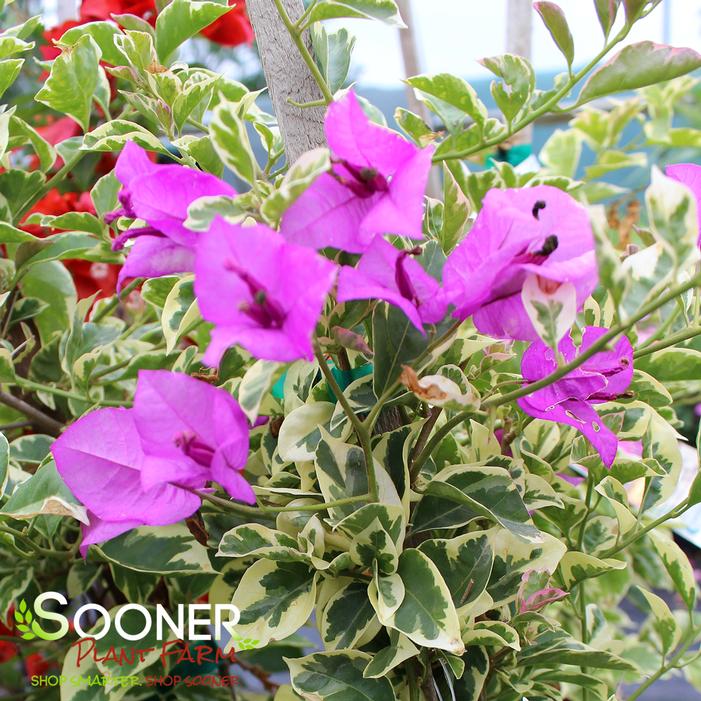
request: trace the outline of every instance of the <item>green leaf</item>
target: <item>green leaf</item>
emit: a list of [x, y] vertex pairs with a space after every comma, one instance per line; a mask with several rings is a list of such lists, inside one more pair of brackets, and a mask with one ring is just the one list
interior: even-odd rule
[[14, 83], [20, 72], [24, 63], [24, 59], [16, 58], [12, 59], [8, 59], [0, 60], [0, 97], [2, 97], [8, 88]]
[[577, 100], [578, 106], [613, 93], [627, 91], [662, 82], [687, 74], [701, 66], [701, 55], [690, 48], [675, 48], [647, 41], [643, 41], [625, 47], [609, 61], [591, 74], [584, 85]]
[[87, 132], [89, 125], [91, 104], [99, 82], [99, 62], [101, 55], [100, 49], [90, 35], [85, 34], [71, 47], [63, 51], [54, 61], [51, 67], [51, 72], [40, 91], [35, 95], [35, 100], [55, 110], [71, 117]]
[[505, 54], [493, 57], [480, 59], [480, 63], [503, 81], [498, 83], [493, 81], [491, 85], [491, 92], [498, 107], [510, 124], [529, 101], [535, 88], [535, 75], [531, 64], [525, 59], [519, 56], [510, 54]]
[[310, 28], [315, 57], [321, 71], [332, 94], [342, 87], [348, 75], [352, 53], [355, 43], [355, 37], [349, 34], [345, 27], [331, 33], [321, 24], [313, 24]]
[[608, 37], [615, 20], [620, 0], [595, 0], [595, 6], [599, 23], [606, 39]]
[[323, 610], [319, 627], [324, 645], [328, 650], [337, 650], [356, 647], [358, 643], [367, 633], [370, 629], [379, 627], [373, 607], [368, 597], [368, 585], [361, 582], [352, 582], [335, 593], [329, 600]]
[[13, 115], [10, 126], [12, 135], [18, 135], [26, 142], [30, 143], [40, 162], [40, 169], [46, 171], [50, 169], [56, 159], [56, 152], [52, 145], [47, 142], [35, 129], [22, 119], [15, 115]]
[[680, 641], [682, 632], [667, 604], [662, 598], [651, 592], [639, 586], [634, 590], [642, 595], [650, 609], [654, 620], [652, 624], [662, 643], [662, 649], [665, 654], [676, 648]]
[[282, 559], [302, 559], [296, 540], [283, 532], [269, 528], [260, 524], [251, 523], [238, 526], [222, 535], [217, 556], [240, 558], [254, 555], [260, 558], [262, 557], [273, 560]]
[[469, 201], [459, 185], [454, 173], [454, 169], [462, 169], [462, 164], [459, 160], [444, 162], [443, 167], [443, 198], [444, 204], [439, 241], [444, 254], [449, 254], [461, 240], [467, 229], [471, 212]]
[[214, 111], [210, 126], [210, 135], [213, 147], [226, 166], [245, 181], [252, 184], [256, 179], [259, 169], [255, 156], [252, 150], [244, 122], [239, 113], [239, 106], [231, 102], [221, 102]]
[[145, 149], [166, 155], [170, 155], [159, 139], [143, 127], [133, 122], [116, 119], [100, 125], [85, 135], [82, 150], [103, 152], [120, 151], [127, 142], [132, 141]]
[[563, 11], [556, 3], [542, 0], [533, 4], [560, 51], [566, 59], [568, 66], [571, 66], [574, 60], [574, 43], [572, 35]]
[[539, 532], [532, 524], [529, 515], [511, 475], [503, 468], [487, 466], [483, 467], [457, 466], [448, 467], [436, 475], [426, 488], [426, 492], [415, 511], [413, 519], [413, 527], [415, 531], [451, 528], [466, 524], [479, 518], [489, 518], [525, 540], [538, 539]]
[[10, 448], [13, 461], [20, 463], [32, 463], [39, 465], [49, 454], [50, 448], [55, 439], [51, 436], [40, 434], [33, 434], [22, 436], [12, 441]]
[[167, 296], [161, 316], [161, 324], [166, 344], [166, 353], [172, 352], [183, 334], [200, 318], [198, 306], [194, 293], [194, 281], [193, 276], [186, 276], [178, 281], [173, 287]]
[[321, 431], [322, 427], [329, 431], [329, 424], [334, 412], [334, 404], [327, 402], [315, 402], [300, 406], [285, 417], [278, 436], [278, 450], [281, 458], [289, 462], [310, 460], [314, 459], [317, 447], [322, 437]]
[[63, 47], [72, 47], [85, 35], [91, 36], [101, 52], [101, 59], [115, 66], [128, 64], [128, 57], [115, 45], [115, 38], [122, 33], [114, 23], [106, 21], [95, 21], [86, 23], [69, 29], [62, 34], [59, 44]]
[[[320, 489], [327, 501], [332, 501], [352, 496], [361, 496], [368, 493], [368, 485], [365, 458], [361, 447], [347, 444], [330, 436], [327, 432], [323, 431], [321, 440], [317, 449], [315, 462], [316, 474]], [[375, 467], [378, 483], [380, 503], [401, 507], [401, 501], [389, 476], [382, 466], [375, 461]], [[329, 508], [329, 516], [335, 520], [341, 520], [359, 507], [354, 504]]]
[[484, 533], [476, 532], [467, 534], [451, 539], [434, 539], [425, 541], [418, 547], [437, 566], [450, 592], [453, 602], [458, 609], [476, 600], [486, 588], [492, 571], [494, 555], [488, 536]]
[[195, 0], [172, 0], [158, 14], [156, 21], [156, 48], [158, 57], [161, 62], [166, 63], [171, 56], [181, 44], [198, 33], [217, 19], [228, 12], [230, 8], [226, 3]]
[[384, 577], [375, 577], [369, 591], [371, 599], [382, 624], [398, 630], [419, 645], [441, 649], [457, 654], [464, 652], [464, 646], [460, 638], [460, 626], [457, 613], [451, 598], [451, 594], [436, 565], [422, 551], [415, 549], [406, 549], [400, 556], [397, 576], [404, 587], [404, 596], [396, 609], [393, 605], [389, 610], [379, 602], [385, 597], [382, 586]]
[[255, 647], [263, 647], [273, 640], [282, 640], [295, 632], [307, 622], [313, 610], [316, 596], [316, 577], [304, 563], [276, 562], [262, 558], [246, 570], [233, 597], [232, 604], [240, 609], [241, 617], [235, 628], [237, 634], [254, 642]]
[[252, 425], [258, 417], [261, 405], [275, 383], [281, 368], [280, 364], [270, 361], [258, 360], [247, 370], [239, 386], [237, 398], [241, 407]]
[[320, 20], [338, 18], [354, 18], [378, 20], [391, 26], [400, 27], [405, 26], [399, 13], [398, 6], [394, 0], [320, 0], [315, 6], [307, 21], [307, 25]]
[[696, 200], [685, 186], [663, 174], [658, 168], [653, 167], [651, 182], [645, 193], [650, 228], [655, 238], [667, 251], [681, 270], [694, 262], [693, 258], [697, 253], [697, 241], [699, 236], [698, 207]]
[[478, 645], [488, 647], [509, 647], [517, 651], [521, 649], [518, 633], [513, 627], [502, 621], [478, 621], [463, 633], [462, 640], [468, 646]]
[[633, 24], [650, 5], [653, 8], [661, 2], [661, 0], [623, 0], [624, 10], [625, 8], [626, 24]]
[[454, 131], [461, 128], [468, 116], [477, 124], [483, 124], [487, 118], [488, 114], [486, 106], [482, 103], [473, 87], [461, 78], [447, 73], [432, 75], [422, 75], [409, 78], [405, 81], [418, 91], [420, 98], [424, 100], [429, 107], [443, 118], [449, 131]]
[[566, 130], [556, 129], [542, 148], [539, 157], [542, 163], [554, 174], [574, 178], [580, 159], [582, 148], [582, 138], [578, 131], [571, 129]]
[[207, 553], [207, 549], [195, 540], [183, 523], [167, 526], [137, 528], [92, 548], [105, 560], [134, 571], [158, 574], [165, 576], [208, 573], [213, 572]]
[[375, 653], [372, 659], [365, 669], [363, 675], [367, 678], [371, 678], [386, 677], [391, 670], [395, 668], [403, 662], [419, 654], [419, 650], [407, 637], [396, 631], [390, 629], [389, 633], [390, 639], [390, 645]]
[[570, 551], [566, 553], [560, 562], [560, 570], [563, 582], [566, 588], [569, 589], [583, 581], [592, 578], [597, 577], [615, 570], [620, 570], [626, 568], [626, 561], [611, 559], [602, 560], [586, 553]]
[[278, 186], [264, 201], [261, 206], [261, 213], [271, 225], [276, 226], [285, 210], [306, 190], [317, 177], [328, 170], [331, 165], [328, 149], [318, 148], [307, 152], [294, 162], [283, 177]]
[[86, 509], [78, 503], [60, 477], [52, 461], [39, 469], [30, 478], [18, 485], [0, 511], [1, 514], [17, 519], [31, 519], [40, 515], [47, 515], [70, 516], [84, 523], [88, 523]]
[[657, 553], [674, 584], [676, 590], [690, 611], [694, 609], [697, 596], [697, 588], [694, 570], [688, 557], [674, 541], [673, 539], [653, 529], [648, 535]]
[[373, 386], [376, 397], [380, 397], [386, 388], [392, 384], [399, 376], [403, 364], [410, 364], [428, 347], [429, 339], [421, 334], [401, 310], [392, 305], [386, 304], [378, 304], [374, 310], [372, 322], [373, 328], [374, 370], [373, 381]]
[[71, 275], [59, 261], [51, 261], [32, 266], [24, 275], [20, 283], [23, 294], [43, 301], [48, 305], [32, 322], [37, 326], [42, 343], [46, 343], [52, 334], [57, 331], [61, 331], [68, 327], [73, 316], [77, 299], [75, 284]]
[[517, 656], [517, 662], [518, 666], [552, 668], [559, 668], [565, 664], [596, 668], [638, 672], [637, 668], [631, 663], [607, 651], [596, 649], [572, 638], [562, 630], [544, 632], [536, 638], [532, 644], [524, 648]]
[[[4, 434], [0, 433], [0, 497], [3, 496], [8, 482], [9, 474], [9, 447], [7, 439]], [[0, 611], [0, 615], [4, 615], [4, 611]]]
[[[6, 211], [8, 207], [13, 217], [17, 218], [26, 203], [33, 198], [45, 182], [45, 175], [39, 171], [28, 172], [20, 169], [11, 169], [0, 173], [0, 202]], [[13, 236], [17, 236], [16, 229], [4, 223], [0, 230], [4, 236], [11, 232]], [[32, 236], [29, 240], [36, 241], [36, 237]]]
[[312, 699], [316, 701], [397, 701], [390, 681], [386, 678], [365, 678], [362, 673], [372, 658], [368, 654], [356, 651], [314, 653], [305, 657], [285, 660], [290, 670], [292, 684], [296, 692], [306, 699]]

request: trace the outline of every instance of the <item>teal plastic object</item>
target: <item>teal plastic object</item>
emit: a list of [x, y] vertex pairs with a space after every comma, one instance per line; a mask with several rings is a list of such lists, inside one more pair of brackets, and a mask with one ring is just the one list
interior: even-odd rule
[[[347, 370], [340, 370], [331, 359], [328, 363], [334, 377], [342, 390], [344, 390], [354, 381], [373, 373], [373, 363], [367, 363], [361, 366]], [[284, 385], [287, 372], [285, 372], [273, 386], [272, 391], [273, 396], [277, 399], [284, 400]], [[329, 388], [328, 392], [331, 400], [335, 401], [332, 390]]]
[[486, 161], [487, 167], [492, 167], [499, 162], [505, 162], [515, 167], [523, 162], [533, 154], [532, 144], [519, 144], [506, 148], [500, 148], [497, 153], [489, 156]]

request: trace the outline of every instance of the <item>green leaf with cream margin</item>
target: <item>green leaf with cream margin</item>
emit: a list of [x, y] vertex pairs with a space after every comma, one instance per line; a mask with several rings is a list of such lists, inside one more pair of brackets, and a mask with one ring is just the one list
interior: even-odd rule
[[648, 534], [653, 546], [674, 584], [677, 591], [689, 610], [693, 610], [695, 606], [697, 597], [697, 586], [693, 568], [689, 559], [671, 537], [659, 531], [651, 530]]
[[229, 7], [226, 3], [194, 0], [171, 0], [158, 14], [155, 27], [156, 48], [159, 60], [164, 63], [170, 58], [180, 45], [229, 11]]
[[317, 579], [306, 564], [289, 562], [275, 562], [263, 558], [246, 570], [233, 597], [232, 604], [240, 609], [241, 615], [239, 622], [235, 627], [236, 634], [240, 637], [256, 641], [256, 647], [263, 647], [273, 640], [281, 640], [291, 635], [306, 624], [314, 609], [316, 594]]
[[375, 653], [371, 661], [365, 669], [363, 673], [365, 677], [371, 678], [384, 677], [393, 669], [406, 660], [419, 655], [419, 650], [406, 636], [393, 629], [389, 630], [390, 645], [382, 649]]
[[668, 605], [661, 597], [643, 588], [638, 586], [637, 591], [646, 601], [652, 614], [652, 626], [659, 637], [662, 644], [663, 653], [668, 653], [677, 647], [680, 642], [682, 631]]
[[651, 173], [651, 184], [644, 193], [651, 230], [656, 240], [668, 251], [680, 270], [689, 267], [700, 259], [697, 243], [699, 235], [699, 226], [697, 214], [698, 205], [692, 192], [685, 185], [664, 175], [657, 167], [653, 167]]
[[170, 291], [166, 299], [161, 316], [161, 325], [166, 343], [166, 353], [172, 353], [181, 337], [200, 319], [199, 309], [194, 292], [194, 276], [186, 276], [178, 281]]
[[66, 49], [53, 61], [50, 74], [37, 94], [35, 100], [58, 112], [68, 115], [82, 127], [83, 131], [88, 131], [92, 101], [99, 85], [99, 63], [102, 53], [93, 38], [86, 34], [71, 47]]
[[183, 523], [166, 526], [137, 528], [97, 546], [91, 546], [103, 559], [138, 572], [152, 573], [167, 576], [182, 574], [186, 575], [214, 573], [205, 547], [197, 542]]
[[[362, 449], [358, 446], [348, 444], [334, 438], [322, 429], [322, 439], [317, 448], [315, 459], [316, 473], [320, 489], [327, 502], [333, 501], [353, 496], [361, 496], [368, 493], [368, 484], [365, 457]], [[375, 460], [375, 469], [378, 483], [380, 503], [401, 507], [401, 502], [395, 486], [383, 466]], [[358, 508], [355, 504], [329, 508], [329, 515], [331, 522], [340, 521]]]
[[375, 637], [380, 628], [380, 624], [368, 596], [368, 585], [363, 582], [356, 582], [352, 581], [333, 594], [324, 607], [319, 624], [319, 628], [323, 642], [327, 650], [339, 650], [359, 647], [363, 640], [368, 640]]
[[458, 609], [475, 601], [486, 588], [493, 568], [494, 554], [487, 532], [475, 532], [449, 539], [434, 539], [425, 541], [419, 545], [419, 550], [429, 557], [437, 567], [450, 592], [452, 600]]
[[486, 518], [508, 529], [525, 540], [536, 541], [540, 533], [533, 525], [513, 479], [506, 469], [490, 466], [478, 467], [466, 465], [457, 465], [446, 468], [433, 478], [415, 511], [413, 525], [414, 531], [454, 528], [480, 518]]
[[239, 385], [236, 395], [241, 408], [251, 424], [254, 424], [260, 413], [261, 409], [278, 377], [282, 372], [282, 365], [273, 361], [258, 360], [249, 367]]
[[63, 516], [70, 516], [85, 524], [89, 523], [86, 508], [79, 504], [58, 474], [54, 461], [50, 461], [34, 473], [30, 478], [16, 486], [9, 498], [0, 510], [0, 516], [7, 516], [16, 519], [31, 519], [40, 515]]
[[356, 651], [320, 652], [303, 657], [285, 660], [290, 670], [292, 686], [303, 698], [312, 701], [397, 701], [391, 682], [386, 678], [367, 678], [362, 674], [373, 658], [368, 654]]
[[[326, 569], [331, 564], [318, 557], [313, 551], [309, 551], [308, 544], [304, 542], [305, 533], [300, 534], [297, 539], [281, 531], [270, 528], [261, 524], [251, 523], [237, 526], [223, 535], [220, 542], [217, 556], [239, 558], [254, 557], [281, 562], [302, 562], [319, 569]], [[312, 518], [305, 529], [311, 531]]]
[[282, 459], [289, 462], [313, 460], [318, 446], [322, 438], [322, 430], [329, 431], [335, 438], [344, 439], [350, 434], [351, 428], [350, 422], [345, 422], [335, 431], [330, 432], [330, 424], [334, 413], [335, 405], [329, 402], [313, 402], [296, 408], [285, 417], [278, 435], [278, 451]]
[[321, 0], [315, 4], [306, 24], [326, 19], [343, 18], [371, 19], [380, 21], [388, 25], [401, 28], [406, 26], [399, 13], [399, 8], [394, 0]]
[[282, 178], [277, 187], [263, 202], [260, 207], [261, 214], [270, 225], [277, 226], [284, 212], [312, 183], [320, 175], [330, 169], [331, 165], [329, 151], [325, 148], [317, 148], [305, 153], [296, 160]]
[[624, 569], [627, 563], [621, 560], [609, 559], [602, 560], [586, 553], [570, 551], [566, 553], [562, 558], [560, 562], [560, 570], [564, 586], [569, 589], [587, 579], [600, 576], [612, 571]]
[[[460, 637], [460, 623], [450, 592], [437, 567], [424, 553], [416, 549], [407, 549], [400, 555], [398, 572], [389, 578], [375, 576], [369, 590], [370, 599], [382, 624], [400, 631], [416, 644], [444, 650], [456, 654], [462, 654], [465, 649]], [[396, 592], [403, 588], [403, 598], [396, 606]]]

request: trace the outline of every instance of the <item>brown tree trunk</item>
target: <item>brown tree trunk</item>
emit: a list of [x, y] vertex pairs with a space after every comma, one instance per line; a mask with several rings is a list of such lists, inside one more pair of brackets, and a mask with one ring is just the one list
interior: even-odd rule
[[[289, 100], [299, 103], [315, 102], [322, 99], [322, 95], [308, 67], [301, 56], [279, 14], [274, 0], [248, 0], [246, 5], [255, 33], [264, 72], [274, 109], [285, 144], [287, 159], [291, 163], [308, 150], [325, 145], [323, 126], [325, 107], [296, 108]], [[303, 0], [280, 0], [293, 23], [300, 17], [304, 9]], [[311, 40], [306, 32], [303, 40], [311, 48]]]

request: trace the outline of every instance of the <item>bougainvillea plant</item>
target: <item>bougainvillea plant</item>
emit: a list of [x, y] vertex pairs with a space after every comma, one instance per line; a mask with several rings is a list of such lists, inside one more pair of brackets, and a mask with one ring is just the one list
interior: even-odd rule
[[[654, 11], [661, 0], [596, 0], [592, 5], [603, 33], [601, 53], [579, 70], [565, 15], [553, 2], [534, 3], [568, 68], [543, 90], [527, 60], [511, 54], [484, 58], [497, 111], [491, 113], [469, 84], [453, 74], [417, 75], [406, 80], [426, 110], [423, 116], [399, 108], [391, 125], [346, 79], [353, 43], [346, 30], [323, 25], [331, 17], [403, 24], [394, 0], [311, 0], [297, 19], [277, 0], [274, 25], [253, 29], [291, 38], [322, 98], [299, 112], [325, 107], [324, 144], [288, 163], [290, 144], [258, 94], [226, 76], [181, 61], [178, 49], [198, 34], [228, 46], [254, 39], [242, 7], [215, 0], [82, 2], [78, 20], [46, 31], [36, 16], [9, 27], [14, 8], [0, 3], [6, 23], [0, 41], [0, 218], [0, 687], [13, 698], [78, 700], [233, 698], [251, 701], [510, 701], [639, 699], [660, 678], [680, 673], [701, 689], [696, 574], [669, 527], [701, 499], [701, 479], [679, 494], [683, 456], [695, 427], [684, 406], [701, 401], [701, 319], [699, 131], [678, 115], [694, 91], [701, 54], [645, 41], [622, 46], [637, 21]], [[128, 622], [144, 607], [233, 603], [241, 617], [221, 644], [236, 652], [232, 668], [162, 656], [153, 641], [126, 667], [115, 650], [133, 644], [110, 631], [90, 657], [75, 647], [75, 630], [56, 640], [33, 620], [31, 602], [47, 591], [62, 593], [72, 608], [97, 603]], [[515, 169], [504, 157], [515, 137], [548, 112], [570, 114], [569, 125], [553, 133], [535, 160]], [[174, 677], [238, 673], [234, 688], [173, 684]], [[624, 168], [636, 175], [629, 189], [606, 177]], [[125, 674], [138, 678], [133, 686], [103, 681]], [[35, 681], [63, 674], [54, 687]]]

